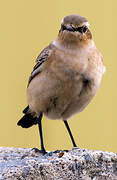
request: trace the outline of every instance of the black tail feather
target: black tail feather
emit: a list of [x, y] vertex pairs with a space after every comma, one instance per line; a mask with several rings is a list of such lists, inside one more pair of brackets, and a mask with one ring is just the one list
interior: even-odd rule
[[29, 106], [28, 106], [22, 111], [24, 114], [28, 112], [29, 108]]
[[28, 128], [32, 126], [37, 124], [37, 118], [32, 116], [31, 114], [26, 114], [18, 121], [17, 125], [23, 127], [24, 128]]

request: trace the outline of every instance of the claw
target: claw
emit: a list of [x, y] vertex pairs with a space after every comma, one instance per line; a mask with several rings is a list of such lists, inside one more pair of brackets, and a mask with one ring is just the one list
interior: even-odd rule
[[35, 151], [35, 153], [42, 153], [44, 156], [47, 152], [44, 150], [40, 150], [37, 148], [33, 148], [31, 149]]

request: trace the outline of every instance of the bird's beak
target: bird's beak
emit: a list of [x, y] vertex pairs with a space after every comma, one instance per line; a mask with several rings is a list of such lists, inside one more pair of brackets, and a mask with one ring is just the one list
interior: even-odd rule
[[67, 25], [66, 28], [66, 30], [73, 32], [76, 30], [70, 25]]
[[76, 30], [70, 25], [65, 25], [67, 26], [61, 25], [61, 29], [62, 31], [66, 30], [67, 31], [74, 32]]

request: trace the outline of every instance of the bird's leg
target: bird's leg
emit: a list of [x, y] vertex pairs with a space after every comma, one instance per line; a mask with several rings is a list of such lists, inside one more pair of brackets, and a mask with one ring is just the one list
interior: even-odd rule
[[65, 120], [64, 119], [64, 123], [66, 127], [72, 141], [73, 145], [73, 147], [77, 147], [76, 143], [75, 142], [72, 134], [69, 126], [67, 121]]
[[41, 151], [44, 155], [46, 152], [46, 151], [44, 147], [43, 139], [42, 128], [42, 122], [41, 124], [43, 114], [41, 112], [40, 115], [37, 119], [37, 120], [39, 131], [41, 144]]

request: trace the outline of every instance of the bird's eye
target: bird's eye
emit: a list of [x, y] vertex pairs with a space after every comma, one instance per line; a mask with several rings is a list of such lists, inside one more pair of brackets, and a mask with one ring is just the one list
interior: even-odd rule
[[67, 29], [66, 26], [62, 25], [61, 26], [61, 30], [63, 31]]
[[87, 26], [81, 26], [83, 27], [78, 27], [77, 30], [78, 31], [81, 33], [85, 33], [87, 30], [88, 29]]
[[83, 32], [84, 34], [87, 30], [88, 29], [87, 26], [84, 26], [83, 28]]

